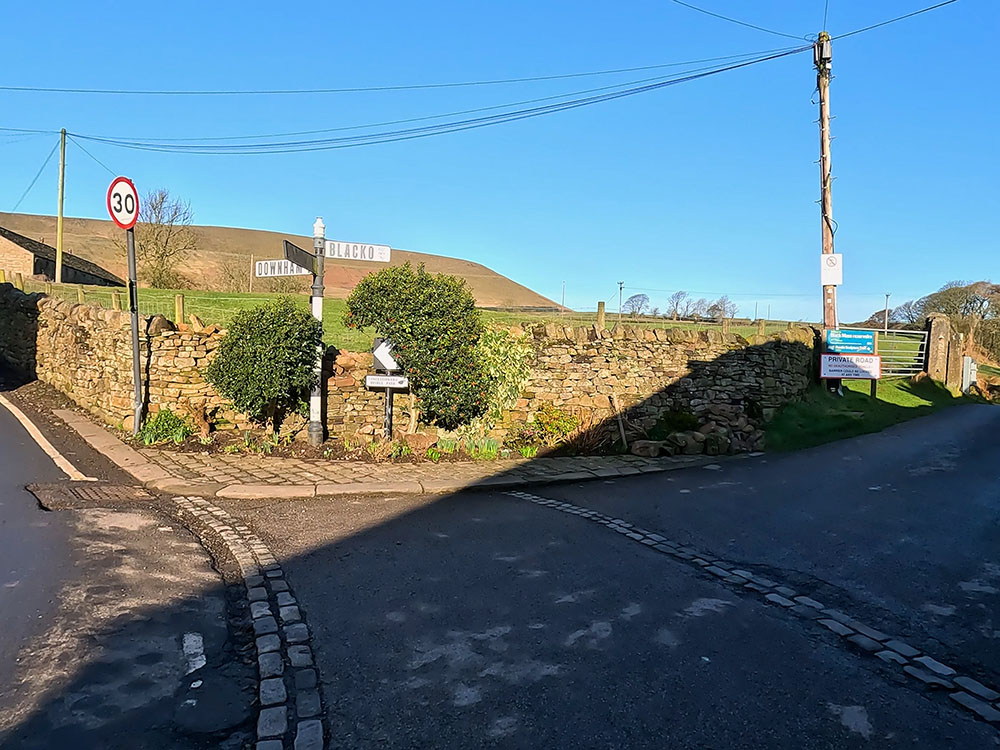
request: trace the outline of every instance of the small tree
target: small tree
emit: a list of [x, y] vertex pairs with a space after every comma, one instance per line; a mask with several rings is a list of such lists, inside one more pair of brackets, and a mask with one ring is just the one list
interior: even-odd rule
[[668, 299], [667, 314], [676, 321], [681, 313], [682, 306], [685, 300], [688, 296], [687, 292], [683, 291], [675, 291]]
[[709, 305], [707, 309], [707, 314], [711, 317], [720, 321], [726, 318], [730, 318], [734, 317], [738, 309], [737, 305], [730, 300], [727, 295], [723, 295], [714, 302]]
[[639, 315], [649, 307], [649, 297], [645, 294], [635, 294], [626, 299], [623, 305], [623, 312], [635, 316]]
[[373, 327], [394, 345], [393, 355], [401, 364], [410, 382], [411, 391], [420, 399], [423, 420], [451, 430], [485, 413], [490, 393], [490, 384], [476, 350], [483, 328], [474, 298], [461, 279], [443, 274], [431, 275], [421, 266], [415, 270], [407, 265], [386, 268], [363, 279], [348, 296], [344, 324], [355, 328]]
[[272, 429], [276, 429], [284, 415], [299, 408], [315, 381], [315, 368], [317, 349], [322, 339], [322, 325], [305, 309], [298, 307], [290, 298], [281, 298], [250, 309], [240, 311], [234, 316], [214, 358], [205, 371], [206, 380], [233, 403], [234, 407], [256, 421], [265, 423]]
[[189, 204], [171, 197], [167, 190], [161, 188], [149, 192], [140, 202], [139, 218], [135, 228], [135, 246], [137, 260], [143, 279], [155, 288], [178, 288], [184, 286], [185, 280], [178, 267], [196, 249], [196, 238], [191, 228], [192, 214]]

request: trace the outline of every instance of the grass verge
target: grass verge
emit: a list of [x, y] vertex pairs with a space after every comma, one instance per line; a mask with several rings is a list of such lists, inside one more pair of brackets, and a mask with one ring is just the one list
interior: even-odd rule
[[785, 406], [766, 427], [766, 445], [769, 450], [786, 451], [806, 448], [837, 440], [875, 432], [911, 419], [931, 414], [945, 408], [965, 403], [986, 403], [980, 399], [955, 395], [942, 384], [926, 379], [915, 383], [908, 379], [890, 379], [880, 381], [875, 401], [870, 396], [870, 385], [868, 381], [843, 381], [845, 394], [842, 398], [829, 395], [820, 384], [812, 387], [802, 401]]

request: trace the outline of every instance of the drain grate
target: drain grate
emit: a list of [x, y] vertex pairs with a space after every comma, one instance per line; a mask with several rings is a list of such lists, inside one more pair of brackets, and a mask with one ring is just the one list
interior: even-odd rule
[[106, 505], [110, 506], [125, 503], [147, 503], [155, 499], [155, 495], [140, 487], [95, 483], [82, 484], [78, 483], [63, 482], [47, 484], [31, 484], [26, 487], [37, 499], [42, 508], [47, 510], [68, 509], [79, 509]]
[[137, 487], [114, 485], [93, 485], [83, 486], [73, 485], [68, 490], [80, 500], [95, 502], [106, 501], [140, 501], [151, 500], [155, 497], [147, 490]]

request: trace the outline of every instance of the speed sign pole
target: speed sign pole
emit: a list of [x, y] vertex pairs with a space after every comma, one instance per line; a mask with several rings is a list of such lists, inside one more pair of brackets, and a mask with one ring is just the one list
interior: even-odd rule
[[131, 324], [131, 336], [134, 392], [133, 415], [133, 435], [137, 434], [141, 427], [142, 417], [142, 396], [139, 336], [136, 260], [134, 237], [134, 229], [139, 213], [139, 201], [137, 192], [130, 179], [118, 176], [110, 185], [107, 196], [107, 205], [112, 221], [126, 232], [127, 263], [128, 269], [128, 288]]

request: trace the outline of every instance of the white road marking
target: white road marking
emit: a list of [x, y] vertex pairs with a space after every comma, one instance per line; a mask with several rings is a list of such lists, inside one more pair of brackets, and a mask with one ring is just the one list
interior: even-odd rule
[[871, 739], [873, 732], [873, 728], [868, 716], [866, 709], [862, 706], [842, 706], [830, 703], [828, 706], [829, 711], [840, 718], [841, 724], [853, 733], [859, 734], [866, 739]]
[[201, 634], [196, 632], [189, 632], [184, 634], [182, 644], [182, 648], [188, 663], [186, 675], [204, 666], [207, 662], [204, 652], [203, 638]]
[[67, 475], [72, 481], [97, 481], [96, 478], [87, 476], [82, 473], [57, 450], [44, 436], [25, 414], [5, 397], [0, 394], [0, 405], [4, 406], [20, 423], [40, 448], [50, 457], [57, 467]]

